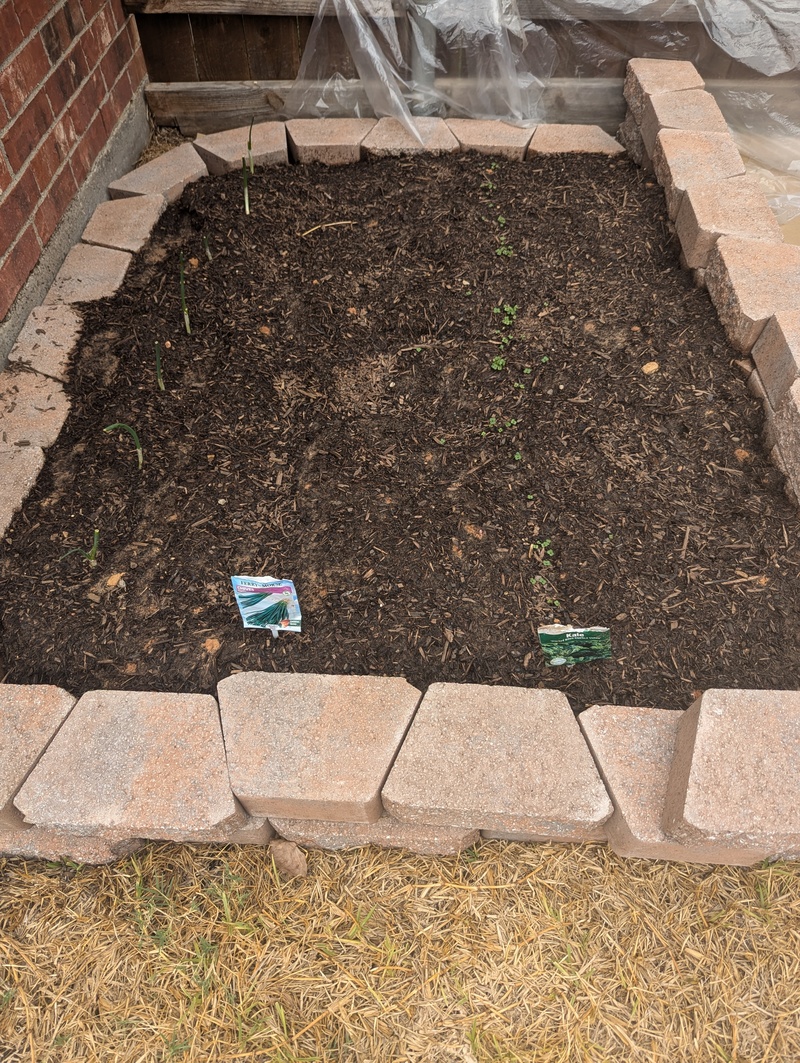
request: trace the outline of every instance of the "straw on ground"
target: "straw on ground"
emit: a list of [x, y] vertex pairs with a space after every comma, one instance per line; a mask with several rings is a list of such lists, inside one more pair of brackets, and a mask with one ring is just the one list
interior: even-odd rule
[[602, 846], [564, 847], [485, 843], [457, 857], [435, 859], [370, 849], [339, 853], [310, 852], [308, 877], [281, 882], [264, 849], [152, 845], [113, 867], [80, 869], [10, 860], [0, 864], [3, 902], [0, 911], [0, 1043], [14, 1062], [221, 1060], [447, 1063], [480, 1061], [745, 1061], [800, 1060], [800, 867], [781, 864], [747, 870], [623, 861]]

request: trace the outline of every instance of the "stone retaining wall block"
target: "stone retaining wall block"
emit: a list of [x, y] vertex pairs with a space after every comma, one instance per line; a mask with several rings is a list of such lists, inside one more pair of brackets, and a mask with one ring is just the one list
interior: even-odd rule
[[273, 818], [271, 822], [276, 831], [285, 839], [306, 847], [336, 850], [373, 845], [384, 848], [398, 848], [422, 855], [454, 855], [475, 844], [479, 839], [479, 831], [469, 829], [404, 823], [384, 813], [376, 822], [368, 824]]
[[338, 119], [294, 119], [286, 122], [286, 132], [292, 159], [299, 164], [319, 163], [327, 165], [343, 165], [358, 162], [362, 155], [362, 142], [377, 124], [375, 119], [342, 118]]
[[44, 300], [44, 304], [90, 302], [112, 296], [120, 286], [132, 259], [132, 254], [119, 250], [85, 244], [75, 244], [69, 252]]
[[0, 442], [6, 445], [48, 447], [55, 442], [69, 412], [70, 405], [61, 383], [32, 371], [25, 370], [17, 365], [0, 373]]
[[663, 826], [668, 835], [686, 845], [723, 845], [751, 851], [754, 860], [800, 851], [800, 691], [711, 689], [704, 692], [681, 719], [667, 789]]
[[30, 823], [78, 835], [175, 840], [216, 840], [248, 822], [231, 793], [216, 700], [208, 695], [117, 691], [91, 691], [84, 694], [19, 792], [15, 802]]
[[253, 124], [251, 132], [249, 125], [208, 135], [198, 133], [192, 145], [211, 174], [218, 175], [235, 171], [241, 171], [243, 158], [248, 159], [248, 139], [251, 144], [251, 153], [254, 166], [274, 166], [288, 163], [286, 132], [283, 122], [262, 122]]
[[146, 195], [106, 201], [98, 205], [84, 230], [81, 238], [83, 243], [130, 252], [139, 252], [149, 238], [156, 223], [167, 206], [163, 195]]
[[76, 864], [95, 865], [114, 863], [140, 849], [145, 843], [138, 839], [111, 839], [99, 836], [72, 835], [62, 831], [35, 827], [28, 829], [0, 833], [0, 856], [28, 859], [40, 859], [57, 862], [68, 860]]
[[773, 407], [777, 407], [786, 396], [791, 386], [800, 376], [800, 289], [797, 296], [797, 309], [782, 310], [768, 321], [752, 350], [752, 355], [764, 389]]
[[685, 61], [635, 58], [628, 61], [623, 93], [634, 121], [640, 125], [643, 119], [647, 99], [660, 93], [704, 89], [705, 83], [692, 63]]
[[208, 171], [200, 156], [191, 143], [184, 143], [131, 171], [108, 186], [109, 195], [113, 200], [129, 196], [160, 194], [170, 203], [177, 201], [186, 185], [207, 175]]
[[800, 286], [800, 247], [781, 243], [773, 243], [725, 236], [719, 238], [710, 255], [705, 279], [707, 288], [729, 340], [736, 349], [749, 354], [769, 319], [778, 312], [797, 309]]
[[412, 119], [420, 138], [415, 137], [402, 122], [394, 118], [381, 118], [367, 135], [362, 143], [362, 152], [366, 155], [374, 157], [395, 157], [420, 154], [437, 155], [459, 152], [461, 146], [442, 118], [420, 117]]
[[557, 839], [592, 838], [613, 810], [566, 697], [559, 692], [499, 686], [436, 683], [429, 687], [382, 792], [384, 805], [388, 813], [405, 822], [537, 835]]
[[776, 409], [771, 423], [772, 433], [777, 453], [772, 456], [779, 459], [776, 464], [786, 477], [791, 496], [796, 504], [800, 504], [800, 380], [795, 380]]
[[67, 378], [69, 361], [79, 333], [82, 319], [77, 307], [67, 304], [52, 304], [34, 308], [27, 319], [9, 356], [9, 365], [29, 369], [64, 382]]
[[677, 217], [684, 192], [687, 188], [745, 174], [745, 166], [733, 140], [728, 133], [699, 132], [688, 130], [663, 129], [657, 136], [655, 148], [651, 154], [655, 174], [664, 191], [669, 217], [674, 221]]
[[16, 513], [21, 507], [35, 483], [44, 463], [44, 451], [39, 447], [0, 443], [0, 536], [5, 535]]
[[338, 676], [244, 672], [225, 678], [217, 687], [232, 790], [250, 814], [295, 819], [375, 823], [383, 812], [379, 793], [419, 702], [420, 693], [403, 679], [368, 676]]
[[625, 150], [622, 144], [597, 125], [541, 124], [536, 127], [528, 147], [528, 157], [534, 154], [583, 153], [593, 153], [613, 156], [623, 154]]
[[715, 99], [710, 93], [697, 89], [672, 92], [666, 92], [646, 97], [640, 128], [643, 144], [648, 153], [652, 156], [655, 150], [657, 137], [660, 131], [666, 129], [688, 130], [709, 133], [728, 134], [728, 128], [724, 117]]
[[462, 151], [472, 151], [482, 154], [520, 160], [525, 158], [527, 148], [536, 127], [524, 127], [514, 126], [504, 121], [449, 118], [445, 122], [458, 141]]
[[684, 192], [675, 222], [676, 232], [681, 244], [687, 269], [706, 268], [709, 255], [719, 236], [726, 235], [775, 242], [782, 241], [781, 229], [757, 181], [749, 176], [740, 176], [690, 187]]

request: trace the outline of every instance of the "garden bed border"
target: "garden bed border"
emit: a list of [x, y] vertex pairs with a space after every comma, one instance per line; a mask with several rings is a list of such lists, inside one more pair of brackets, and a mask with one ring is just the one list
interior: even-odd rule
[[[403, 680], [370, 676], [305, 676], [250, 672], [233, 675], [218, 684], [218, 696], [93, 690], [78, 700], [56, 687], [0, 685], [0, 854], [99, 863], [117, 859], [150, 839], [265, 845], [275, 836], [326, 849], [376, 843], [431, 854], [456, 853], [483, 837], [529, 842], [606, 842], [621, 856], [746, 865], [800, 854], [800, 691], [708, 690], [686, 712], [594, 705], [575, 720], [564, 694], [537, 689], [436, 683], [423, 695]], [[765, 200], [750, 179], [714, 101], [691, 63], [632, 59], [624, 87], [628, 111], [616, 142], [596, 126], [544, 126], [523, 130], [499, 122], [419, 119], [417, 140], [396, 119], [329, 119], [263, 123], [252, 128], [252, 155], [257, 165], [316, 161], [342, 165], [362, 157], [472, 150], [522, 159], [540, 152], [586, 151], [627, 152], [661, 182], [687, 267], [707, 290], [754, 393], [764, 402], [766, 445], [796, 502], [800, 495], [800, 249], [784, 243]], [[31, 313], [0, 379], [0, 535], [24, 501], [70, 409], [62, 385], [80, 326], [79, 303], [113, 294], [167, 203], [176, 201], [188, 181], [239, 168], [248, 129], [199, 136], [114, 182], [60, 271], [43, 304]], [[269, 706], [282, 703], [282, 725], [276, 728]]]

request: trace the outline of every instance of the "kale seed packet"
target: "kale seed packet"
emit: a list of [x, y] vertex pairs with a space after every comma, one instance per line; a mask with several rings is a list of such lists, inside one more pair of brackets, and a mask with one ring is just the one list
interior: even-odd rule
[[537, 628], [537, 632], [541, 648], [547, 664], [551, 666], [568, 666], [611, 658], [610, 631], [605, 627], [578, 628], [555, 624]]

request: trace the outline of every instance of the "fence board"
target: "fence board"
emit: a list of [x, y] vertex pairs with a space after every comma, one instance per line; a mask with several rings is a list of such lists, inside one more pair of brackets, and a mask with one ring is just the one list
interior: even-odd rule
[[248, 52], [241, 16], [191, 14], [190, 18], [199, 78], [200, 81], [247, 80], [252, 77], [248, 57]]
[[243, 25], [251, 78], [260, 81], [283, 80], [295, 77], [299, 69], [300, 61], [312, 22], [312, 18], [279, 17], [264, 19], [243, 16]]
[[149, 76], [152, 81], [194, 82], [199, 80], [189, 17], [185, 14], [168, 14], [164, 15], [138, 15], [136, 21]]

